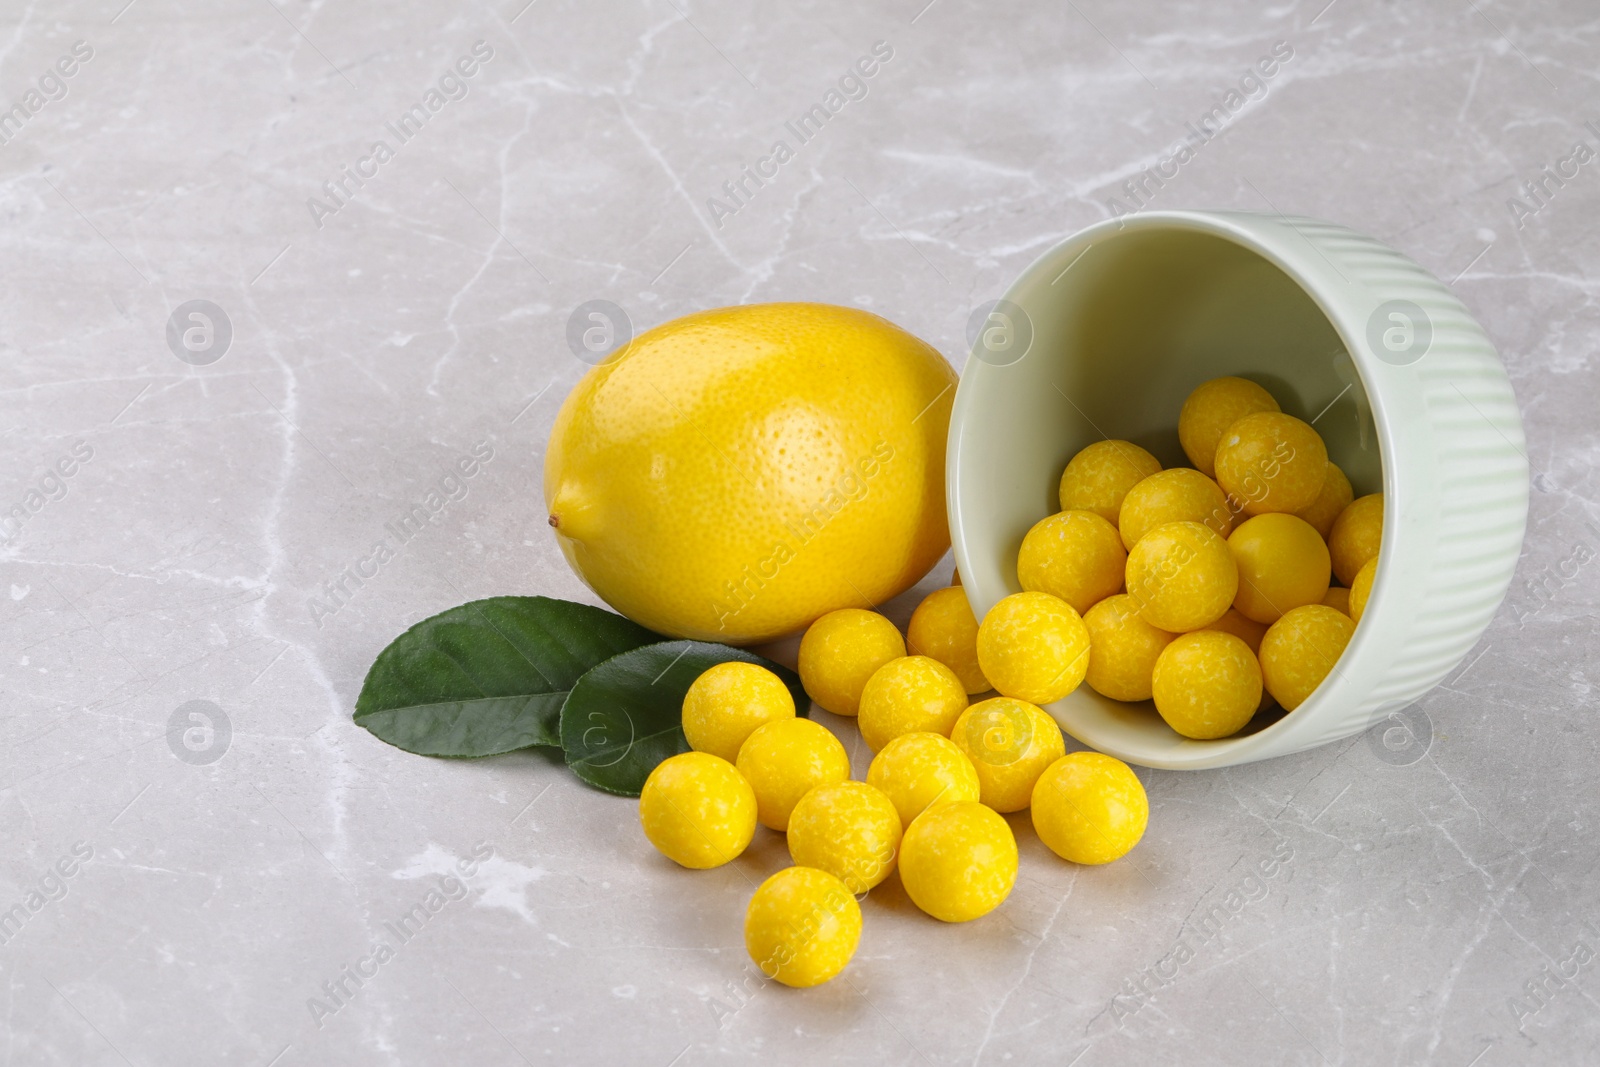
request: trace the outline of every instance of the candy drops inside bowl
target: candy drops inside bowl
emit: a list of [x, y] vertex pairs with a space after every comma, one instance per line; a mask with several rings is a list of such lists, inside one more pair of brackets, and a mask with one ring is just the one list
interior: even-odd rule
[[[1299, 707], [1335, 670], [1369, 596], [1381, 547], [1383, 495], [1353, 496], [1350, 480], [1334, 462], [1315, 426], [1282, 411], [1268, 388], [1233, 375], [1199, 384], [1176, 413], [1177, 436], [1192, 467], [1162, 468], [1149, 451], [1113, 438], [1088, 445], [1069, 460], [1060, 478], [1060, 512], [1042, 517], [1023, 539], [1015, 567], [1022, 593], [1002, 600], [979, 624], [979, 661], [1003, 695], [1029, 696], [1045, 703], [1063, 697], [1082, 680], [1103, 697], [1132, 704], [1148, 702], [1167, 727], [1185, 739], [1204, 741], [1233, 737], [1259, 717]], [[985, 630], [997, 635], [985, 664]], [[1017, 601], [1032, 597], [1025, 615]]]

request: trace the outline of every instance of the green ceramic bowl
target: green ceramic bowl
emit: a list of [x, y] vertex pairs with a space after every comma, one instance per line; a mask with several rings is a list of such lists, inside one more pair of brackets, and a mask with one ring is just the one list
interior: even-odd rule
[[1520, 549], [1527, 513], [1528, 469], [1518, 408], [1500, 360], [1481, 328], [1442, 283], [1393, 249], [1334, 224], [1287, 216], [1226, 212], [1152, 212], [1096, 225], [1060, 243], [1025, 270], [980, 328], [954, 403], [948, 453], [947, 494], [955, 556], [977, 616], [1018, 588], [1014, 561], [1023, 536], [1036, 521], [1058, 510], [1057, 481], [1070, 456], [1105, 437], [1133, 440], [1169, 466], [1188, 465], [1175, 434], [1178, 409], [1195, 385], [1221, 375], [1242, 375], [1267, 386], [1286, 412], [1315, 423], [1358, 495], [1381, 491], [1386, 495], [1383, 550], [1369, 606], [1333, 674], [1297, 710], [1263, 713], [1235, 737], [1208, 742], [1183, 739], [1164, 724], [1149, 702], [1124, 705], [1084, 687], [1046, 708], [1073, 738], [1128, 761], [1159, 768], [1214, 768], [1291, 753], [1357, 733], [1418, 699], [1457, 666], [1480, 637], [1506, 592]]

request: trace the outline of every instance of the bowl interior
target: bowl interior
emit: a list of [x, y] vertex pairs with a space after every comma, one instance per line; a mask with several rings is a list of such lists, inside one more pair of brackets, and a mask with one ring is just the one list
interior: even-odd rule
[[[1107, 437], [1131, 440], [1152, 452], [1166, 467], [1190, 465], [1177, 440], [1179, 408], [1193, 387], [1220, 375], [1246, 376], [1267, 388], [1286, 412], [1313, 423], [1327, 443], [1330, 457], [1347, 473], [1357, 496], [1382, 490], [1382, 466], [1368, 397], [1340, 335], [1311, 295], [1277, 264], [1227, 236], [1168, 221], [1116, 230], [1101, 228], [1057, 248], [1030, 268], [1007, 295], [1031, 327], [1032, 343], [1022, 357], [1007, 363], [974, 355], [965, 369], [957, 404], [953, 514], [960, 570], [979, 618], [1000, 598], [1018, 590], [1014, 563], [1023, 536], [1034, 523], [1059, 509], [1058, 481], [1065, 464], [1080, 448]], [[1233, 739], [1205, 742], [1184, 740], [1163, 723], [1150, 702], [1127, 704], [1104, 698], [1085, 685], [1048, 709], [1078, 740], [1110, 751], [1178, 756], [1178, 750], [1231, 744], [1270, 727], [1285, 715], [1280, 709], [1263, 713]]]

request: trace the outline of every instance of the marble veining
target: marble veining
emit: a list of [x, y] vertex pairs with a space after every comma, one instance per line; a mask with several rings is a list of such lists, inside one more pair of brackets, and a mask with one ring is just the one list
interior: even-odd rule
[[[954, 0], [742, 6], [701, 0], [423, 2], [383, 7], [319, 0], [17, 0], [0, 11], [0, 883], [0, 1061], [7, 1064], [904, 1063], [1475, 1065], [1595, 1062], [1600, 1041], [1593, 666], [1600, 514], [1594, 502], [1600, 246], [1599, 18], [1580, 1], [996, 4]], [[589, 600], [548, 534], [540, 501], [541, 450], [560, 400], [589, 365], [568, 331], [579, 305], [606, 300], [638, 331], [688, 311], [743, 301], [810, 299], [868, 307], [926, 338], [960, 367], [969, 315], [1061, 236], [1119, 213], [1182, 207], [1281, 210], [1340, 222], [1396, 246], [1452, 286], [1502, 351], [1525, 418], [1534, 489], [1525, 557], [1505, 606], [1465, 663], [1407, 713], [1411, 739], [1370, 733], [1289, 758], [1214, 773], [1141, 772], [1153, 805], [1150, 833], [1127, 861], [1096, 870], [1058, 862], [1014, 815], [1023, 856], [1017, 891], [987, 920], [948, 928], [918, 913], [892, 879], [867, 899], [861, 950], [842, 980], [802, 993], [763, 982], [742, 950], [742, 910], [756, 882], [788, 861], [776, 834], [715, 872], [680, 871], [647, 847], [629, 802], [588, 790], [540, 750], [473, 763], [419, 759], [379, 743], [349, 718], [371, 658], [408, 624], [474, 596], [529, 592]], [[888, 609], [903, 623], [920, 594], [949, 579], [950, 560]], [[859, 773], [868, 755], [850, 723], [820, 714], [850, 744]]]

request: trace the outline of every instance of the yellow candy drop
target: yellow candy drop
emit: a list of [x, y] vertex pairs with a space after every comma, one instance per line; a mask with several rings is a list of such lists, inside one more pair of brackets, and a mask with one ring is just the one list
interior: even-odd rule
[[1312, 426], [1282, 412], [1260, 412], [1240, 418], [1224, 432], [1216, 453], [1216, 480], [1249, 516], [1272, 512], [1296, 512], [1314, 505], [1328, 472], [1326, 446]]
[[829, 873], [799, 865], [781, 870], [762, 882], [749, 903], [744, 926], [745, 943], [751, 959], [769, 977], [791, 987], [806, 988], [825, 982], [839, 974], [853, 957], [858, 945], [863, 921], [859, 904], [840, 880]]
[[1081, 614], [1096, 603], [1120, 590], [1124, 576], [1126, 553], [1116, 527], [1091, 510], [1060, 511], [1038, 522], [1025, 535], [1018, 555], [1017, 568], [1018, 581], [1024, 590], [1048, 593], [1065, 601]]
[[1321, 602], [1328, 589], [1331, 565], [1328, 548], [1309, 522], [1286, 513], [1267, 513], [1250, 518], [1239, 526], [1227, 541], [1239, 575], [1234, 607], [1246, 617], [1260, 623], [1271, 624], [1292, 608]]
[[975, 802], [980, 799], [980, 785], [976, 769], [963, 751], [945, 736], [924, 732], [902, 735], [889, 742], [871, 761], [866, 780], [890, 798], [906, 827], [926, 809], [936, 803]]
[[886, 662], [906, 655], [904, 641], [892, 622], [878, 613], [862, 609], [848, 608], [834, 611], [820, 617], [805, 632], [798, 653], [798, 671], [805, 691], [819, 706], [839, 716], [857, 715], [861, 692], [870, 676]]
[[983, 672], [1001, 694], [1038, 704], [1048, 703], [1066, 696], [1081, 683], [1088, 666], [1089, 638], [1080, 616], [1068, 603], [1043, 592], [1023, 592], [1003, 598], [987, 613], [978, 630], [977, 653]]
[[1053, 718], [1032, 703], [999, 696], [971, 706], [957, 722], [950, 739], [969, 757], [978, 775], [981, 802], [999, 812], [1019, 811], [1027, 806], [1039, 774], [1065, 752], [1063, 734]]
[[1014, 837], [1005, 819], [983, 804], [963, 802], [932, 806], [911, 823], [905, 834], [900, 862], [901, 880], [912, 901], [927, 914], [946, 922], [965, 922], [989, 913], [1007, 898], [1015, 883], [1019, 855]]
[[1199, 629], [1221, 618], [1235, 599], [1239, 575], [1226, 541], [1209, 528], [1197, 522], [1175, 522], [1158, 527], [1144, 535], [1129, 555], [1126, 573], [1126, 590], [1138, 605], [1141, 616], [1154, 627], [1174, 633]]
[[1369, 599], [1378, 564], [1379, 557], [1375, 555], [1357, 572], [1349, 592], [1349, 614], [1353, 621], [1358, 622], [1362, 619]]
[[1124, 496], [1139, 481], [1161, 470], [1160, 462], [1146, 450], [1127, 441], [1106, 440], [1089, 445], [1074, 456], [1065, 469], [1059, 482], [1059, 500], [1062, 511], [1079, 510], [1093, 511], [1115, 525]]
[[1307, 699], [1333, 670], [1354, 632], [1355, 624], [1350, 617], [1326, 605], [1316, 604], [1293, 609], [1271, 626], [1262, 641], [1259, 654], [1261, 670], [1267, 689], [1283, 708], [1292, 711]]
[[1353, 490], [1347, 477], [1340, 467], [1330, 461], [1322, 487], [1316, 500], [1312, 505], [1295, 513], [1311, 525], [1325, 541], [1330, 537], [1333, 525], [1339, 514], [1353, 501]]
[[1112, 699], [1123, 701], [1142, 701], [1152, 697], [1151, 681], [1156, 659], [1175, 635], [1150, 625], [1139, 615], [1137, 602], [1129, 595], [1121, 594], [1102, 600], [1082, 617], [1090, 639], [1090, 657], [1085, 680], [1094, 690]]
[[800, 799], [790, 816], [787, 839], [791, 857], [797, 865], [819, 868], [839, 878], [852, 893], [863, 893], [879, 884], [894, 868], [903, 826], [895, 806], [881, 790], [861, 781], [845, 781], [816, 787]]
[[1321, 603], [1334, 608], [1345, 614], [1350, 615], [1350, 589], [1337, 586], [1330, 586], [1327, 592], [1322, 599]]
[[794, 718], [770, 722], [754, 731], [741, 747], [736, 762], [737, 769], [751, 785], [757, 801], [759, 822], [771, 829], [781, 832], [786, 831], [793, 808], [804, 795], [816, 786], [844, 781], [850, 777], [849, 756], [842, 743], [825, 727], [808, 719]]
[[968, 704], [966, 689], [953, 671], [938, 661], [926, 656], [906, 656], [889, 662], [873, 674], [863, 689], [859, 706], [858, 724], [862, 737], [873, 751], [877, 752], [893, 739], [904, 734], [925, 731], [947, 735]]
[[1245, 617], [1236, 609], [1230, 608], [1222, 617], [1203, 628], [1232, 634], [1245, 642], [1254, 654], [1258, 651], [1260, 643], [1268, 628], [1267, 624], [1260, 623]]
[[1350, 587], [1361, 567], [1378, 554], [1381, 545], [1384, 507], [1383, 494], [1377, 493], [1358, 498], [1348, 505], [1335, 521], [1328, 540], [1334, 573], [1343, 584]]
[[692, 749], [712, 754], [730, 762], [735, 762], [742, 744], [757, 728], [769, 722], [796, 717], [796, 709], [792, 695], [780, 678], [760, 665], [737, 661], [730, 661], [715, 665], [703, 672], [689, 687], [682, 704], [682, 728]]
[[930, 657], [944, 664], [957, 674], [968, 694], [980, 693], [992, 688], [978, 663], [976, 649], [978, 623], [963, 590], [958, 582], [953, 586], [931, 592], [913, 612], [907, 629], [906, 643], [909, 653]]
[[1280, 407], [1269, 392], [1254, 382], [1232, 376], [1214, 379], [1204, 383], [1191, 392], [1180, 410], [1178, 428], [1180, 443], [1187, 456], [1198, 470], [1208, 476], [1215, 476], [1215, 452], [1225, 430], [1240, 418], [1256, 412], [1276, 412]]
[[1228, 737], [1244, 727], [1261, 705], [1262, 669], [1245, 641], [1231, 634], [1215, 630], [1203, 630], [1178, 636], [1163, 652], [1156, 665], [1153, 678], [1153, 696], [1157, 711], [1172, 729], [1184, 737], [1205, 740]]
[[[1222, 618], [1204, 628], [1234, 635], [1244, 641], [1254, 655], [1258, 653], [1261, 641], [1268, 628], [1267, 624], [1257, 622], [1247, 618], [1235, 608], [1230, 608]], [[1258, 711], [1265, 710], [1270, 704], [1272, 698], [1263, 685]]]
[[648, 777], [640, 795], [639, 816], [647, 839], [662, 853], [684, 867], [706, 869], [724, 864], [740, 855], [752, 840], [757, 819], [757, 801], [750, 785], [731, 763], [707, 753], [686, 751], [660, 762]]
[[1169, 522], [1192, 521], [1203, 523], [1225, 538], [1232, 532], [1235, 518], [1234, 511], [1222, 489], [1210, 478], [1196, 470], [1188, 468], [1172, 468], [1153, 475], [1134, 486], [1124, 499], [1118, 523], [1122, 543], [1129, 550], [1150, 530]]
[[1030, 816], [1040, 839], [1057, 855], [1079, 864], [1104, 864], [1122, 857], [1139, 842], [1148, 824], [1149, 808], [1146, 791], [1133, 771], [1122, 761], [1101, 753], [1085, 751], [1065, 755], [1044, 771], [1034, 788]]

